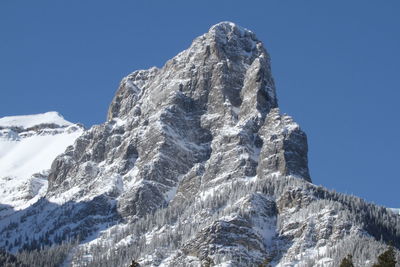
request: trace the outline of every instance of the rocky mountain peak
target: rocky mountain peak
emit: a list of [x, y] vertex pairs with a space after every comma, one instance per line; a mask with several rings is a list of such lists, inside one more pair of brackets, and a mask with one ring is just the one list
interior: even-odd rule
[[[177, 192], [177, 199], [186, 194], [182, 189], [196, 185], [195, 191], [199, 194], [201, 188], [211, 187], [234, 178], [280, 173], [310, 180], [307, 163], [307, 137], [292, 120], [279, 114], [274, 83], [271, 72], [269, 56], [261, 43], [252, 32], [230, 22], [223, 22], [211, 27], [209, 31], [194, 40], [191, 46], [170, 60], [162, 67], [136, 71], [123, 79], [109, 108], [108, 119], [105, 124], [94, 127], [77, 140], [75, 147], [61, 156], [54, 162], [49, 178], [49, 196], [53, 196], [78, 187], [81, 195], [88, 196], [87, 190], [93, 190], [118, 197], [121, 214], [139, 215], [144, 214], [172, 200]], [[109, 183], [110, 175], [116, 179], [113, 184], [99, 189], [97, 185], [100, 180]], [[151, 201], [145, 205], [138, 205], [143, 201]], [[109, 169], [102, 166], [114, 166]]]
[[238, 25], [233, 22], [229, 21], [222, 21], [210, 27], [208, 34], [225, 35], [230, 35], [234, 34], [240, 36], [238, 37], [242, 37], [245, 35], [252, 35], [253, 40], [255, 37], [254, 33], [251, 31]]
[[251, 31], [235, 24], [231, 22], [220, 22], [210, 28], [208, 32], [199, 38], [200, 39], [204, 38], [209, 40], [210, 43], [214, 43], [227, 53], [229, 56], [236, 57], [239, 55], [249, 58], [249, 60], [254, 60], [255, 57], [262, 56], [267, 56], [264, 48], [261, 41], [257, 39], [256, 35]]
[[169, 104], [171, 95], [180, 93], [196, 101], [196, 105], [202, 110], [207, 109], [214, 113], [227, 113], [231, 112], [223, 107], [228, 106], [238, 109], [243, 109], [242, 114], [248, 114], [253, 107], [260, 112], [261, 116], [265, 116], [269, 109], [277, 107], [275, 88], [271, 73], [269, 56], [262, 44], [252, 32], [229, 22], [222, 22], [210, 28], [210, 31], [195, 39], [190, 47], [167, 62], [161, 69], [155, 68], [137, 71], [123, 79], [115, 97], [110, 106], [108, 119], [129, 117], [140, 112], [148, 113], [151, 108], [161, 108]]

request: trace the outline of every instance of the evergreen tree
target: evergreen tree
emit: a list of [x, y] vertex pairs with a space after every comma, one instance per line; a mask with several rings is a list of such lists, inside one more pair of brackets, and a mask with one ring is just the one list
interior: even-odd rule
[[140, 267], [140, 264], [134, 260], [132, 260], [131, 265], [130, 263], [129, 267]]
[[378, 263], [374, 264], [373, 267], [395, 267], [396, 263], [394, 247], [390, 246], [389, 247], [386, 251], [379, 255], [378, 259]]
[[339, 267], [354, 267], [354, 265], [352, 261], [352, 255], [348, 254], [350, 255], [348, 255], [342, 259], [342, 260]]
[[259, 266], [260, 267], [271, 267], [270, 260], [269, 258], [265, 259]]
[[207, 267], [214, 266], [215, 264], [213, 260], [209, 257], [207, 257], [204, 261], [202, 265], [202, 266]]

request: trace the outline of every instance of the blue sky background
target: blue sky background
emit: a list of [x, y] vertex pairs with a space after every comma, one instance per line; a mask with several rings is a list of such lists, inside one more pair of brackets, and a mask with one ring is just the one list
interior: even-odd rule
[[0, 116], [30, 114], [56, 110], [69, 120], [90, 126], [104, 122], [109, 104], [122, 77], [137, 69], [159, 66], [188, 46], [195, 37], [207, 31], [211, 25], [228, 20], [250, 29], [263, 41], [272, 58], [272, 64], [281, 110], [293, 116], [308, 135], [310, 169], [314, 183], [342, 192], [355, 194], [375, 203], [400, 208], [400, 133], [400, 102], [400, 1], [222, 1], [77, 1], [25, 1], [1, 0], [0, 5]]

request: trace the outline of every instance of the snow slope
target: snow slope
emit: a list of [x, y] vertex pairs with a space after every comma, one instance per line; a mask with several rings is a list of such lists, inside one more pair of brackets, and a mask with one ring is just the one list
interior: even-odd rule
[[390, 210], [396, 214], [399, 214], [400, 216], [400, 209], [398, 208], [389, 208], [389, 210]]
[[7, 116], [0, 119], [0, 127], [16, 127], [29, 128], [43, 124], [55, 124], [59, 126], [69, 126], [73, 124], [67, 121], [57, 112], [51, 111], [46, 113], [30, 115], [14, 116]]
[[[45, 193], [47, 186], [47, 172], [56, 156], [64, 152], [66, 148], [74, 143], [75, 139], [81, 135], [83, 131], [82, 127], [67, 121], [60, 115], [56, 112], [48, 112], [42, 114], [19, 116], [12, 116], [0, 118], [0, 161], [0, 203], [8, 205], [14, 208], [22, 208], [29, 200], [33, 201]], [[18, 127], [18, 130], [13, 128]]]

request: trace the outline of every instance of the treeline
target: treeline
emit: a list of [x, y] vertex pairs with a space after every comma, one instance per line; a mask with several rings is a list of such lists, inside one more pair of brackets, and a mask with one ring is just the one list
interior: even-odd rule
[[[240, 207], [233, 205], [240, 199], [256, 192], [262, 192], [265, 196], [275, 199], [291, 188], [299, 187], [315, 198], [314, 202], [301, 210], [296, 216], [316, 212], [327, 206], [332, 207], [347, 223], [359, 225], [367, 231], [365, 236], [372, 235], [376, 240], [385, 243], [392, 241], [397, 248], [399, 247], [400, 233], [400, 216], [395, 215], [383, 208], [366, 202], [359, 198], [329, 191], [321, 187], [315, 186], [297, 178], [278, 177], [280, 178], [257, 179], [253, 182], [237, 181], [226, 184], [213, 193], [209, 193], [202, 197], [201, 194], [181, 202], [177, 205], [171, 205], [128, 224], [113, 227], [94, 245], [76, 253], [73, 261], [78, 263], [83, 255], [91, 255], [91, 259], [87, 266], [125, 266], [133, 259], [148, 260], [156, 265], [172, 254], [178, 253], [175, 257], [179, 257], [179, 250], [205, 227], [224, 216], [234, 214], [245, 217], [249, 215]], [[382, 252], [382, 243], [378, 242], [372, 242], [372, 238], [366, 238], [357, 244], [351, 244], [356, 252], [354, 257], [361, 262], [365, 262]], [[329, 250], [326, 255], [320, 255], [320, 259], [329, 255], [337, 265], [348, 253], [349, 245], [342, 243]], [[304, 259], [305, 266], [317, 262], [319, 255], [315, 258]], [[224, 255], [219, 258], [225, 261], [229, 259], [231, 255]], [[217, 260], [213, 261], [218, 264], [218, 255], [214, 255]], [[279, 254], [274, 260], [279, 260]], [[281, 251], [280, 256], [286, 252]], [[364, 246], [369, 246], [366, 251]], [[234, 254], [231, 259], [235, 259]]]
[[68, 255], [73, 247], [77, 246], [77, 243], [63, 243], [63, 244], [51, 246], [52, 247], [42, 247], [41, 249], [25, 250], [19, 252], [14, 255], [0, 250], [0, 266], [9, 267], [54, 267], [61, 266], [66, 259]]
[[[240, 199], [248, 197], [257, 192], [272, 200], [276, 200], [286, 192], [294, 188], [299, 188], [312, 198], [312, 202], [293, 215], [299, 220], [304, 219], [309, 214], [315, 213], [327, 206], [335, 210], [340, 218], [349, 223], [360, 226], [360, 230], [366, 230], [363, 237], [354, 237], [341, 241], [328, 248], [326, 252], [317, 256], [303, 259], [304, 266], [311, 266], [318, 264], [318, 260], [327, 257], [332, 259], [331, 266], [338, 266], [346, 255], [351, 253], [356, 266], [364, 266], [366, 262], [373, 263], [377, 256], [386, 249], [385, 243], [392, 242], [395, 248], [400, 248], [400, 216], [393, 214], [385, 208], [368, 203], [359, 198], [338, 193], [310, 184], [298, 178], [282, 177], [272, 177], [264, 179], [236, 180], [220, 185], [217, 190], [202, 188], [206, 193], [201, 193], [178, 203], [172, 201], [169, 206], [140, 218], [134, 218], [129, 222], [111, 227], [101, 236], [95, 244], [82, 246], [71, 251], [73, 244], [69, 242], [43, 248], [43, 243], [55, 242], [45, 235], [36, 243], [32, 240], [25, 245], [26, 250], [20, 252], [13, 256], [6, 253], [0, 254], [1, 258], [12, 264], [21, 264], [9, 266], [57, 266], [64, 262], [69, 253], [73, 254], [72, 262], [78, 266], [127, 266], [135, 259], [143, 262], [147, 261], [157, 265], [174, 253], [176, 258], [184, 257], [180, 249], [194, 238], [204, 228], [225, 216], [234, 214], [245, 218], [249, 218], [254, 215], [241, 206], [236, 204]], [[227, 254], [223, 255], [213, 254], [213, 260], [215, 264], [230, 260], [236, 262], [237, 256]], [[274, 261], [279, 261], [287, 248], [283, 245], [280, 251], [274, 255]], [[262, 263], [265, 259], [260, 258], [253, 261]], [[68, 240], [68, 233], [60, 239]], [[396, 256], [398, 258], [398, 250], [394, 249]], [[278, 230], [280, 226], [278, 214]]]
[[[389, 245], [389, 248], [378, 256], [376, 263], [373, 264], [372, 267], [396, 267], [396, 263], [398, 262], [396, 258], [396, 253], [393, 247]], [[347, 256], [343, 258], [339, 266], [340, 267], [353, 267], [355, 266], [353, 262], [353, 256], [349, 253]]]

